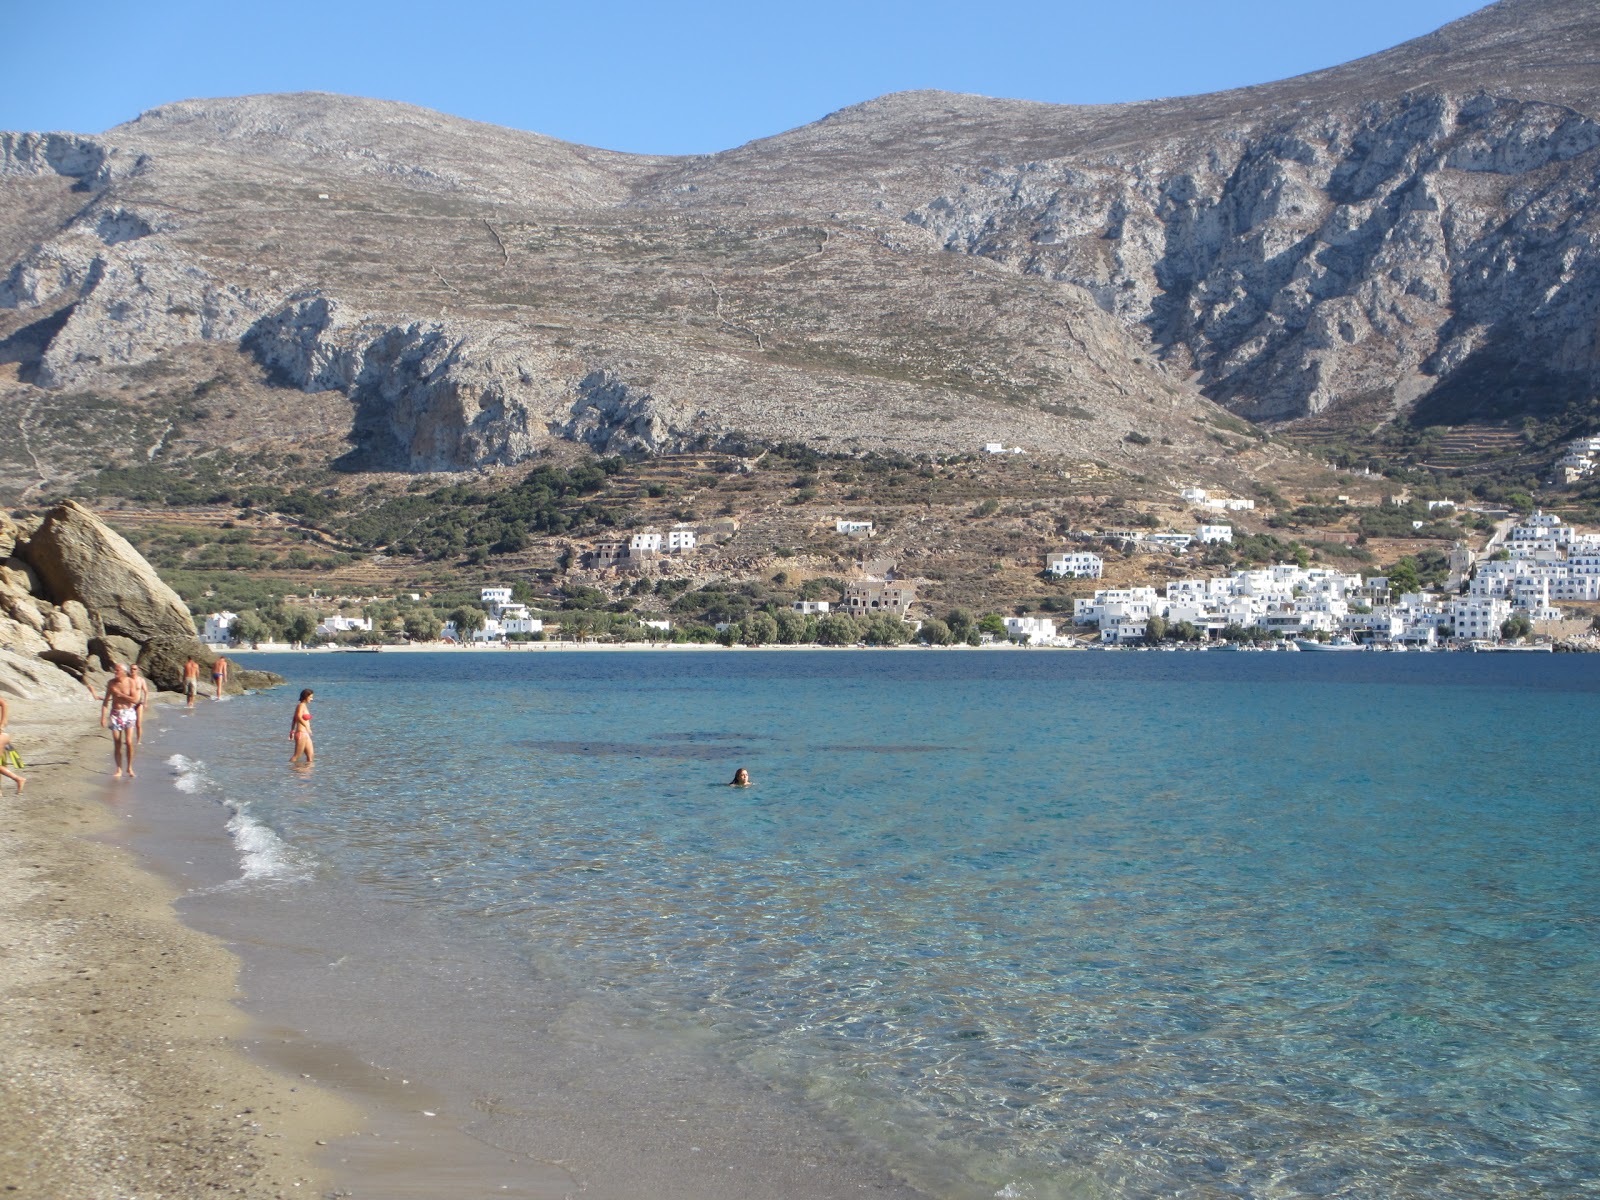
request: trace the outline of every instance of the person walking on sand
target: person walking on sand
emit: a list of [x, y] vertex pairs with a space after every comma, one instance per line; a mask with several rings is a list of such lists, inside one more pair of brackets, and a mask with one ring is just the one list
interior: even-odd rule
[[128, 777], [135, 778], [133, 766], [136, 743], [134, 737], [137, 720], [138, 695], [137, 686], [122, 664], [116, 664], [114, 677], [108, 686], [102, 704], [101, 725], [110, 729], [112, 734], [115, 769], [112, 778], [121, 778], [125, 768]]
[[183, 681], [186, 698], [186, 708], [194, 708], [198, 688], [199, 672], [199, 664], [191, 654], [187, 659], [183, 669]]
[[149, 686], [148, 681], [138, 666], [136, 662], [128, 667], [130, 677], [135, 684], [137, 697], [135, 728], [135, 740], [142, 745], [142, 719], [144, 711], [149, 700]]
[[223, 694], [223, 690], [229, 674], [229, 663], [225, 657], [219, 656], [212, 665], [211, 673], [215, 689], [214, 700], [220, 700]]
[[18, 795], [22, 793], [27, 779], [4, 763], [5, 759], [13, 753], [12, 739], [8, 730], [9, 708], [4, 698], [0, 696], [0, 777], [8, 778], [17, 784]]
[[292, 745], [291, 766], [296, 765], [303, 755], [304, 765], [311, 766], [314, 756], [314, 750], [311, 731], [312, 716], [309, 705], [314, 695], [313, 689], [304, 689], [301, 693], [292, 717], [289, 735]]

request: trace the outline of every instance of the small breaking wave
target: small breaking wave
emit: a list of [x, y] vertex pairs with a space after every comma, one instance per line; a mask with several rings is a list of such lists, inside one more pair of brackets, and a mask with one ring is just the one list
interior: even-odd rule
[[191, 759], [184, 755], [175, 753], [168, 758], [167, 763], [174, 775], [174, 786], [177, 790], [186, 794], [199, 794], [209, 781], [203, 761]]
[[[233, 883], [260, 882], [295, 882], [311, 878], [311, 865], [307, 857], [288, 844], [266, 825], [253, 817], [245, 804], [235, 804], [213, 794], [213, 798], [231, 814], [225, 826], [238, 853], [241, 876]], [[185, 794], [205, 795], [213, 783], [203, 760], [191, 759], [181, 754], [173, 754], [167, 761], [174, 774], [174, 787]]]
[[236, 809], [226, 826], [239, 852], [243, 880], [287, 882], [306, 880], [310, 877], [310, 866], [305, 857], [286, 843], [268, 827], [253, 818], [243, 807]]

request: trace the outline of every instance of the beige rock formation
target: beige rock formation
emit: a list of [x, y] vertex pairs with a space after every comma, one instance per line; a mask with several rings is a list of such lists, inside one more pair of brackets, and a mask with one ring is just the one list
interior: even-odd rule
[[[128, 637], [142, 644], [158, 638], [195, 642], [198, 637], [188, 608], [129, 543], [78, 502], [68, 500], [50, 511], [36, 533], [21, 547], [21, 556], [38, 574], [45, 593], [55, 602], [79, 601], [105, 633]], [[19, 618], [27, 620], [25, 600]]]
[[[216, 656], [199, 643], [189, 610], [135, 549], [85, 506], [69, 500], [53, 508], [42, 519], [17, 522], [0, 515], [0, 546], [12, 554], [0, 568], [0, 693], [37, 698], [63, 690], [75, 693], [85, 681], [93, 690], [103, 686], [105, 670], [115, 663], [137, 663], [156, 687], [168, 690], [181, 689], [184, 660], [191, 654], [207, 668]], [[282, 679], [268, 672], [240, 670], [229, 680], [234, 691], [274, 686]]]

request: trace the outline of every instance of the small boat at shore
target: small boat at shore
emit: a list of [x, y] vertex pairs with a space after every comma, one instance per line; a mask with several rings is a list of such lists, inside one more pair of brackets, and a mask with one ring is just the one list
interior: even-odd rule
[[1337, 637], [1325, 642], [1318, 641], [1314, 639], [1294, 639], [1295, 645], [1303, 652], [1337, 652], [1360, 651], [1366, 648], [1351, 640], [1343, 637]]

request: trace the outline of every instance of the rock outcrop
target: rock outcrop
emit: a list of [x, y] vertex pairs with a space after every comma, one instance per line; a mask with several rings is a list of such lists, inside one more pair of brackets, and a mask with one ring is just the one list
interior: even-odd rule
[[196, 642], [196, 630], [186, 605], [127, 541], [78, 502], [68, 500], [54, 508], [14, 554], [36, 571], [42, 593], [58, 604], [76, 603], [100, 632], [122, 636], [142, 644], [159, 639]]
[[[0, 514], [0, 547], [11, 554], [0, 567], [0, 668], [0, 691], [33, 697], [78, 686], [71, 679], [94, 682], [117, 663], [136, 663], [157, 688], [180, 690], [184, 660], [191, 654], [206, 667], [217, 657], [199, 642], [187, 607], [130, 544], [80, 503], [66, 500], [38, 520], [16, 522]], [[281, 684], [281, 678], [268, 672], [237, 671], [229, 684], [235, 691]]]
[[915, 210], [908, 219], [936, 234], [945, 248], [997, 260], [1018, 271], [1084, 286], [1105, 310], [1142, 327], [1179, 364], [1197, 369], [1209, 394], [1254, 420], [1279, 420], [1319, 413], [1344, 398], [1382, 393], [1401, 405], [1432, 392], [1434, 404], [1469, 409], [1537, 383], [1549, 405], [1586, 397], [1600, 380], [1600, 208], [1590, 194], [1600, 159], [1600, 120], [1556, 105], [1435, 91], [1333, 112], [1292, 111], [1211, 143], [1162, 139], [1097, 158], [1036, 162], [984, 173], [981, 179]]

